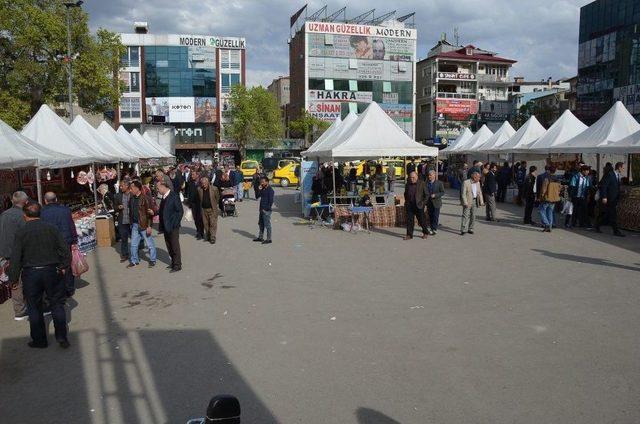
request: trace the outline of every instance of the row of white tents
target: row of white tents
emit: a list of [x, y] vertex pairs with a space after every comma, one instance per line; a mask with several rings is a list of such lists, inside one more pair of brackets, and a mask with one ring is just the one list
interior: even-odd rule
[[438, 149], [418, 143], [409, 137], [376, 102], [372, 102], [362, 114], [349, 113], [343, 121], [339, 117], [319, 138], [308, 150], [302, 152], [302, 156], [319, 161], [345, 161], [363, 159], [375, 159], [392, 156], [399, 157], [438, 157]]
[[170, 160], [175, 158], [157, 143], [135, 130], [128, 132], [121, 125], [117, 131], [104, 121], [96, 129], [80, 116], [76, 117], [70, 126], [47, 106], [43, 105], [20, 133], [16, 131], [8, 125], [0, 120], [0, 169], [14, 169], [34, 167], [39, 168], [66, 168], [87, 165], [95, 163], [116, 163], [125, 162], [134, 163], [144, 159], [157, 159]]
[[545, 129], [533, 115], [517, 132], [506, 120], [494, 134], [485, 124], [474, 135], [467, 127], [450, 146], [440, 152], [444, 155], [469, 154], [525, 154], [536, 155], [589, 153], [590, 154], [629, 154], [640, 153], [640, 125], [619, 100], [594, 124], [588, 127], [567, 110], [560, 117], [549, 129]]

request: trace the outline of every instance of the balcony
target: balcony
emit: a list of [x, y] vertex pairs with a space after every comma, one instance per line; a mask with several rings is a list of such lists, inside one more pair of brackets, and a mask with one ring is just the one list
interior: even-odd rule
[[482, 95], [484, 94], [479, 94], [478, 99], [481, 101], [505, 101], [509, 100], [509, 98], [507, 94], [498, 95], [494, 94], [488, 94]]
[[481, 83], [493, 83], [498, 84], [505, 83], [509, 83], [511, 82], [508, 76], [501, 76], [489, 74], [477, 74], [477, 81]]
[[436, 97], [438, 98], [453, 99], [476, 99], [476, 94], [474, 93], [460, 93], [442, 92], [438, 92]]

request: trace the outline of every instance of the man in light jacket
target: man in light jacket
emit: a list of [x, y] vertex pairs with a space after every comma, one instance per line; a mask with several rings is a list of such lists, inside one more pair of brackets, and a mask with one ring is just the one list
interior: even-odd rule
[[465, 180], [462, 187], [461, 194], [462, 215], [460, 236], [466, 233], [473, 234], [473, 230], [475, 222], [475, 217], [477, 212], [477, 208], [484, 205], [484, 201], [480, 184], [480, 170], [476, 168], [472, 168], [469, 179]]

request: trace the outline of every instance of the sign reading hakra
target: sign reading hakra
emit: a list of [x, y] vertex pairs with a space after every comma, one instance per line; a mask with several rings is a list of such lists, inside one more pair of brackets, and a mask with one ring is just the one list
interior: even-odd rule
[[339, 91], [329, 90], [309, 90], [309, 100], [314, 101], [329, 101], [352, 102], [370, 103], [373, 101], [372, 92]]
[[438, 72], [437, 77], [437, 78], [442, 79], [464, 80], [475, 80], [476, 78], [476, 74], [466, 73], [442, 72]]
[[310, 102], [309, 107], [309, 113], [313, 116], [321, 120], [328, 121], [333, 121], [340, 117], [342, 108], [340, 102], [319, 102]]
[[448, 117], [463, 120], [468, 119], [470, 115], [478, 114], [478, 104], [477, 100], [447, 99], [436, 99], [436, 114], [443, 114]]
[[386, 27], [363, 25], [344, 23], [318, 22], [306, 22], [305, 24], [307, 33], [319, 33], [340, 34], [383, 37], [413, 39], [417, 39], [417, 33], [415, 29]]

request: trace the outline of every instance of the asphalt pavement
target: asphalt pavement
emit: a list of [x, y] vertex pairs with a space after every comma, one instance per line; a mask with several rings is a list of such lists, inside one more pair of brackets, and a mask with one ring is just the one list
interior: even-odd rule
[[293, 189], [278, 189], [273, 217], [274, 244], [265, 246], [252, 242], [257, 230], [257, 204], [253, 199], [239, 204], [239, 217], [220, 218], [216, 246], [195, 240], [193, 226], [187, 223], [182, 231], [183, 271], [172, 275], [165, 268], [168, 258], [162, 236], [156, 237], [160, 261], [153, 270], [144, 265], [127, 270], [115, 248], [101, 248], [89, 255], [90, 271], [81, 278], [76, 295], [69, 303], [71, 349], [65, 351], [52, 344], [47, 350], [28, 349], [28, 322], [13, 322], [10, 304], [0, 306], [0, 423], [181, 423], [204, 414], [210, 396], [229, 392], [241, 400], [243, 423], [368, 424], [423, 423], [640, 423], [640, 234], [629, 234], [623, 239], [581, 230], [545, 233], [521, 224], [522, 209], [512, 205], [498, 204], [498, 223], [479, 222], [474, 235], [459, 236], [460, 212], [454, 191], [447, 194], [441, 216], [442, 226], [438, 236], [403, 242], [401, 227], [354, 234], [303, 224]]

